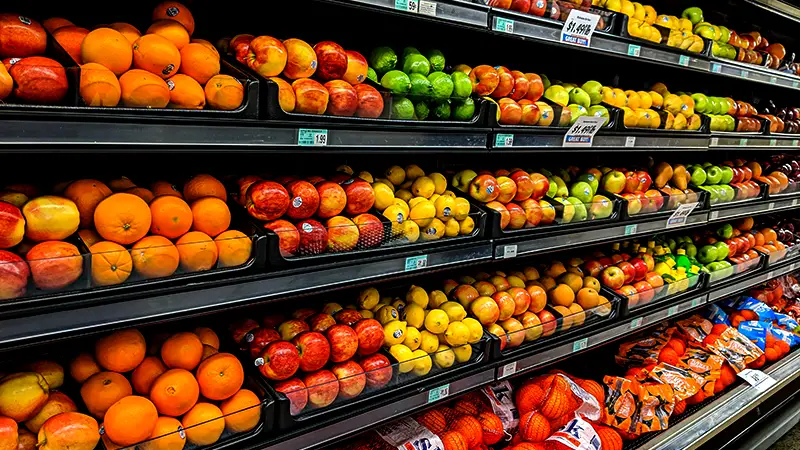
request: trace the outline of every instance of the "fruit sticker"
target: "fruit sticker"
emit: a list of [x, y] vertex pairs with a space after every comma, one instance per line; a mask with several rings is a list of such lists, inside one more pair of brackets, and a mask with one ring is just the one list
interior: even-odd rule
[[31, 25], [32, 21], [28, 18], [24, 16], [18, 16], [19, 21], [26, 25]]

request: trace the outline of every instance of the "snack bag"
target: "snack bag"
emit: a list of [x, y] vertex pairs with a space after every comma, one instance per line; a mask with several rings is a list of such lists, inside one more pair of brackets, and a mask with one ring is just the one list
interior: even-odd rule
[[709, 333], [710, 335], [713, 325], [710, 321], [696, 314], [688, 318], [681, 320], [676, 323], [682, 332], [687, 336], [690, 343], [698, 344], [702, 342]]
[[702, 388], [689, 369], [678, 367], [664, 363], [660, 363], [652, 370], [648, 372], [649, 377], [654, 380], [670, 386], [674, 393], [674, 402], [676, 403], [691, 397]]
[[798, 326], [798, 322], [793, 318], [789, 315], [773, 311], [774, 318], [773, 322], [782, 328], [786, 330], [795, 330]]
[[711, 351], [725, 359], [737, 373], [745, 369], [747, 365], [760, 357], [764, 353], [760, 348], [741, 333], [735, 328], [729, 327], [713, 342], [706, 345]]
[[701, 387], [704, 394], [708, 397], [713, 396], [714, 392], [714, 385], [716, 381], [720, 376], [720, 369], [725, 360], [721, 357], [713, 354], [701, 349], [693, 348], [687, 348], [685, 354], [680, 357], [680, 361], [688, 368], [695, 379]]
[[[775, 318], [775, 312], [765, 303], [750, 297], [744, 297], [739, 303], [736, 308], [739, 311], [749, 320], [758, 320], [767, 323], [772, 322]], [[749, 318], [745, 311], [751, 311], [757, 315], [757, 318]]]
[[752, 342], [763, 352], [766, 348], [766, 343], [767, 325], [761, 322], [753, 320], [740, 323], [737, 328], [740, 333]]
[[627, 433], [638, 434], [638, 405], [637, 405], [640, 387], [640, 383], [636, 381], [621, 377], [605, 376], [603, 380], [607, 387], [606, 400], [604, 407], [606, 413], [601, 415], [601, 421], [606, 425], [619, 429]]
[[615, 360], [617, 364], [624, 367], [649, 365], [657, 363], [659, 354], [670, 338], [674, 329], [661, 325], [645, 336], [632, 341], [624, 342], [619, 347]]
[[793, 333], [779, 328], [772, 328], [767, 331], [771, 332], [774, 337], [785, 342], [792, 348], [800, 344], [800, 337]]

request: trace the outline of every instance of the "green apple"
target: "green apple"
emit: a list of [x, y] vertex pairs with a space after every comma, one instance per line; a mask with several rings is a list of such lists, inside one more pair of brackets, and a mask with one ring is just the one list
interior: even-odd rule
[[695, 111], [699, 113], [703, 113], [707, 112], [707, 108], [709, 107], [709, 101], [707, 96], [701, 93], [695, 93], [691, 95], [691, 97], [695, 104]]
[[573, 184], [570, 188], [570, 192], [571, 198], [576, 198], [583, 203], [590, 203], [594, 193], [590, 184], [584, 181], [580, 181]]
[[707, 179], [707, 175], [705, 171], [702, 167], [698, 166], [694, 166], [690, 173], [690, 179], [692, 183], [696, 186], [701, 186], [705, 183]]
[[[713, 166], [713, 164], [707, 161], [701, 164], [701, 167], [705, 169], [709, 169], [708, 168]], [[716, 184], [714, 183], [707, 183], [710, 184]]]
[[721, 106], [719, 101], [719, 97], [713, 96], [709, 96], [708, 99], [708, 113], [717, 115], [720, 114]]
[[589, 108], [592, 104], [590, 95], [585, 91], [581, 88], [575, 87], [569, 91], [569, 102], [573, 104], [581, 105], [585, 108]]
[[599, 180], [594, 174], [588, 173], [584, 173], [579, 176], [576, 180], [580, 182], [584, 182], [590, 185], [592, 191], [592, 195], [594, 195], [599, 187]]
[[603, 123], [603, 127], [607, 125], [610, 119], [609, 112], [607, 108], [601, 105], [592, 105], [588, 111], [589, 115], [596, 117], [602, 117], [606, 119]]
[[573, 125], [577, 121], [579, 117], [586, 116], [589, 114], [587, 108], [582, 105], [576, 104], [571, 104], [567, 106], [571, 113], [571, 117], [568, 125]]
[[697, 255], [697, 259], [700, 263], [705, 264], [709, 264], [717, 260], [717, 250], [715, 246], [711, 245], [705, 245], [698, 250]]
[[730, 223], [726, 223], [719, 227], [716, 231], [717, 236], [718, 236], [723, 239], [729, 239], [733, 237], [733, 228], [731, 224]]
[[704, 17], [702, 9], [698, 7], [689, 7], [682, 12], [681, 17], [689, 19], [693, 26], [704, 21]]
[[557, 190], [555, 194], [556, 197], [566, 197], [569, 195], [569, 191], [563, 179], [559, 176], [552, 176], [551, 183], [555, 183], [557, 186]]
[[696, 257], [697, 253], [697, 247], [692, 243], [682, 242], [680, 246], [678, 247], [684, 249], [685, 252], [688, 257], [692, 258]]
[[556, 195], [558, 191], [558, 185], [553, 176], [549, 176], [548, 179], [549, 183], [549, 187], [546, 196], [552, 198], [556, 197]]
[[719, 188], [722, 192], [722, 199], [720, 199], [724, 202], [728, 202], [732, 201], [735, 197], [735, 192], [734, 188], [729, 185], [720, 185]]
[[711, 166], [706, 168], [706, 184], [716, 185], [719, 183], [722, 177], [722, 170], [717, 166]]
[[736, 126], [736, 122], [733, 116], [726, 114], [722, 116], [722, 120], [725, 126], [725, 131], [729, 131], [730, 132], [734, 131]]
[[567, 90], [563, 87], [559, 85], [552, 85], [545, 90], [544, 97], [549, 100], [560, 105], [565, 107], [569, 102], [569, 94]]
[[719, 41], [724, 43], [728, 43], [730, 39], [731, 33], [730, 29], [724, 26], [719, 26], [720, 32], [721, 30], [721, 35]]
[[720, 180], [720, 184], [727, 185], [732, 181], [733, 175], [733, 171], [731, 167], [727, 166], [722, 166], [720, 168], [722, 172], [722, 176]]
[[712, 56], [719, 57], [723, 57], [724, 51], [723, 46], [719, 43], [715, 41], [713, 42], [712, 43], [712, 48], [711, 53], [712, 51]]
[[602, 101], [602, 97], [601, 90], [603, 85], [597, 81], [589, 80], [582, 85], [581, 89], [587, 93], [590, 97], [591, 105], [599, 105]]
[[544, 91], [545, 90], [547, 90], [552, 85], [548, 77], [544, 74], [540, 74], [540, 77], [542, 81]]
[[571, 196], [566, 199], [573, 206], [575, 211], [573, 221], [585, 221], [588, 216], [587, 210], [585, 204], [580, 199]]
[[558, 197], [554, 199], [563, 205], [561, 217], [563, 223], [568, 223], [572, 222], [572, 221], [575, 216], [576, 212], [575, 208], [572, 203], [567, 200], [563, 198]]
[[700, 35], [700, 36], [714, 41], [716, 36], [716, 32], [711, 24], [703, 24], [698, 26], [693, 29], [694, 34]]
[[726, 243], [722, 241], [718, 241], [718, 242], [714, 244], [715, 247], [717, 251], [717, 261], [721, 261], [728, 257], [729, 251], [729, 249]]

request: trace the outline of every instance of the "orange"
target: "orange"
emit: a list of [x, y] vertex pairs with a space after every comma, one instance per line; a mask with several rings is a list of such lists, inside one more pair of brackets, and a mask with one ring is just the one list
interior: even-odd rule
[[[241, 388], [244, 381], [244, 370], [237, 357], [229, 353], [218, 353], [201, 362], [197, 370], [196, 375], [201, 394], [206, 398], [212, 400], [224, 400], [236, 394]], [[201, 348], [201, 360], [202, 358], [202, 346]]]
[[461, 415], [454, 420], [450, 425], [449, 430], [460, 432], [467, 442], [470, 449], [478, 446], [483, 442], [483, 432], [481, 422], [476, 418], [469, 415]]
[[191, 39], [190, 43], [195, 43], [200, 44], [204, 46], [210, 50], [219, 58], [219, 53], [215, 46], [210, 42], [206, 40], [202, 39], [194, 38], [195, 39]]
[[146, 344], [143, 335], [136, 329], [128, 329], [115, 332], [98, 340], [95, 345], [95, 357], [100, 366], [108, 370], [121, 373], [129, 372], [136, 368], [144, 359], [146, 351]]
[[81, 384], [93, 375], [100, 372], [101, 368], [97, 363], [92, 355], [88, 353], [81, 353], [71, 361], [69, 371], [72, 378], [76, 381]]
[[543, 286], [546, 291], [548, 291], [552, 289], [557, 285], [556, 281], [552, 277], [546, 276], [542, 276], [536, 281]]
[[436, 409], [432, 409], [423, 412], [413, 418], [419, 423], [436, 434], [440, 434], [447, 430], [447, 420], [442, 411]]
[[447, 431], [439, 436], [444, 446], [445, 450], [468, 450], [469, 447], [467, 439], [458, 431]]
[[216, 245], [212, 239], [206, 234], [198, 231], [192, 231], [182, 236], [176, 243], [176, 246], [180, 255], [180, 264], [182, 268], [188, 272], [192, 272], [209, 270], [215, 267], [218, 257], [218, 253]]
[[71, 26], [75, 26], [72, 22], [66, 19], [58, 17], [52, 17], [43, 21], [42, 24], [45, 29], [52, 34], [53, 32], [62, 27]]
[[599, 301], [599, 294], [595, 289], [591, 288], [583, 288], [578, 291], [576, 296], [576, 300], [582, 309], [587, 310], [593, 308], [597, 306]]
[[563, 263], [559, 261], [552, 261], [551, 264], [544, 273], [545, 276], [548, 276], [553, 278], [557, 278], [563, 274], [567, 271]]
[[147, 34], [137, 39], [132, 46], [133, 54], [133, 67], [144, 70], [166, 79], [177, 73], [181, 64], [181, 56], [179, 50], [172, 41], [158, 34]]
[[173, 1], [167, 1], [161, 3], [154, 8], [152, 16], [153, 21], [164, 19], [168, 19], [176, 21], [183, 25], [190, 35], [193, 34], [195, 27], [195, 22], [192, 13], [186, 6], [179, 2]]
[[73, 26], [64, 26], [66, 27], [61, 27], [52, 33], [53, 37], [77, 64], [81, 62], [81, 46], [84, 39], [89, 33], [89, 30], [81, 27]]
[[164, 38], [172, 42], [177, 49], [180, 50], [190, 43], [190, 35], [186, 28], [179, 22], [170, 19], [156, 20], [146, 31], [146, 35], [154, 34]]
[[583, 279], [583, 287], [586, 288], [591, 288], [598, 292], [600, 291], [601, 285], [598, 279], [594, 277], [588, 276]]
[[109, 408], [104, 419], [104, 429], [110, 440], [119, 445], [133, 445], [148, 439], [154, 430], [158, 417], [158, 413], [152, 402], [145, 397], [137, 396], [129, 396], [120, 400]]
[[172, 369], [165, 372], [154, 381], [150, 390], [150, 398], [154, 403], [159, 413], [163, 415], [176, 417], [184, 414], [188, 411], [196, 404], [199, 397], [199, 387], [195, 378], [189, 371], [182, 369]]
[[228, 229], [231, 222], [231, 214], [226, 202], [215, 197], [206, 197], [195, 201], [191, 205], [191, 209], [193, 218], [192, 223], [192, 229], [196, 231], [200, 231], [212, 237], [215, 237]]
[[252, 251], [252, 242], [250, 238], [243, 233], [237, 230], [229, 230], [220, 234], [215, 238], [215, 242], [218, 252], [218, 259], [220, 267], [234, 267], [244, 264], [250, 259]]
[[196, 445], [210, 445], [218, 441], [225, 428], [225, 423], [222, 417], [222, 411], [214, 405], [209, 403], [199, 402], [182, 418], [182, 424], [185, 430], [189, 442]]
[[167, 84], [170, 90], [170, 99], [169, 108], [182, 109], [204, 109], [206, 101], [203, 89], [197, 81], [187, 75], [181, 74], [176, 74], [167, 80]]
[[96, 230], [104, 239], [125, 245], [134, 243], [146, 235], [151, 225], [151, 215], [149, 207], [145, 201], [135, 195], [127, 193], [117, 193], [108, 197], [99, 203], [94, 212], [94, 222]]
[[181, 198], [169, 195], [164, 195], [155, 199], [150, 203], [150, 207], [152, 219], [150, 231], [151, 233], [172, 239], [176, 239], [189, 231], [192, 225], [192, 211], [188, 204]]
[[170, 417], [158, 417], [152, 434], [149, 440], [137, 446], [140, 450], [183, 450], [186, 440], [183, 436], [181, 423], [177, 419]]
[[122, 22], [116, 22], [109, 25], [108, 27], [115, 30], [119, 32], [132, 44], [141, 36], [141, 32], [137, 28], [130, 24]]
[[128, 178], [124, 176], [120, 176], [122, 177], [109, 181], [108, 186], [111, 188], [112, 192], [122, 192], [137, 186]]
[[62, 194], [67, 198], [73, 201], [76, 205], [79, 211], [81, 228], [87, 228], [93, 226], [94, 212], [98, 204], [107, 197], [113, 194], [107, 185], [100, 181], [92, 179], [83, 179], [71, 182]]
[[7, 69], [4, 65], [0, 64], [0, 100], [4, 100], [6, 98], [12, 93], [14, 85], [14, 81]]
[[113, 107], [118, 106], [121, 96], [121, 89], [118, 78], [112, 71], [98, 63], [86, 63], [81, 66], [80, 77], [80, 86], [79, 90], [81, 98], [86, 105], [96, 107], [100, 106]]
[[168, 370], [167, 368], [159, 358], [154, 356], [147, 356], [142, 362], [133, 372], [131, 375], [131, 381], [134, 391], [142, 395], [149, 395], [152, 386], [155, 380], [161, 375]]
[[583, 280], [581, 276], [577, 274], [571, 272], [567, 272], [558, 277], [558, 282], [567, 285], [576, 293], [583, 287]]
[[89, 250], [92, 254], [92, 278], [94, 285], [100, 286], [115, 285], [123, 283], [127, 280], [131, 273], [132, 269], [132, 260], [129, 251], [120, 245], [109, 241], [101, 241], [91, 246]]
[[204, 89], [207, 103], [212, 109], [223, 110], [234, 110], [238, 108], [242, 105], [244, 98], [244, 88], [239, 80], [229, 75], [216, 75], [207, 82]]
[[179, 264], [180, 256], [177, 248], [166, 238], [162, 236], [147, 236], [132, 246], [131, 254], [135, 271], [141, 276], [145, 278], [156, 278], [170, 276], [177, 270]]
[[124, 105], [130, 107], [164, 108], [168, 105], [170, 98], [169, 88], [166, 83], [161, 77], [144, 70], [138, 69], [131, 69], [123, 74], [119, 80], [121, 88], [121, 97]]
[[98, 63], [109, 69], [118, 76], [126, 72], [131, 66], [133, 57], [131, 45], [127, 38], [117, 31], [110, 28], [99, 28], [90, 32], [84, 39], [81, 46], [81, 61], [83, 64], [90, 63]]
[[115, 372], [100, 372], [87, 379], [80, 389], [81, 397], [89, 413], [97, 418], [102, 420], [110, 407], [122, 398], [132, 395], [132, 389], [130, 384], [124, 376]]
[[161, 348], [161, 357], [166, 366], [170, 368], [182, 368], [188, 370], [193, 370], [197, 367], [201, 360], [203, 351], [202, 344], [198, 336], [193, 333], [187, 332], [180, 332], [169, 337], [163, 344]]
[[127, 193], [135, 195], [139, 197], [147, 203], [149, 204], [154, 198], [153, 193], [149, 190], [145, 188], [139, 187], [135, 187], [124, 191]]
[[201, 361], [203, 361], [208, 358], [218, 353], [219, 353], [218, 349], [206, 344], [203, 344], [203, 355]]
[[170, 183], [166, 181], [156, 181], [151, 186], [151, 190], [156, 198], [165, 195], [180, 197], [178, 198], [183, 198], [183, 197], [180, 191], [178, 191], [176, 187]]
[[204, 86], [211, 78], [220, 73], [220, 58], [213, 50], [200, 43], [189, 43], [180, 50], [181, 65], [180, 69], [180, 73], [185, 74], [191, 77]]
[[207, 174], [200, 174], [193, 177], [185, 183], [183, 190], [183, 195], [186, 202], [190, 204], [199, 199], [205, 197], [216, 197], [224, 201], [227, 201], [227, 192], [224, 186], [219, 180], [212, 176]]
[[220, 408], [224, 416], [226, 430], [236, 433], [240, 433], [249, 431], [255, 428], [259, 423], [261, 416], [261, 401], [256, 394], [249, 390], [245, 389], [241, 389], [232, 396], [221, 403]]
[[515, 402], [520, 413], [524, 414], [528, 412], [538, 410], [544, 399], [545, 394], [541, 387], [532, 383], [527, 383], [515, 392]]
[[193, 331], [204, 345], [208, 345], [218, 350], [221, 344], [217, 335], [212, 329], [205, 327], [198, 327]]
[[561, 306], [568, 307], [572, 304], [575, 299], [575, 293], [568, 285], [564, 284], [559, 284], [548, 292], [548, 297], [551, 303], [556, 306]]

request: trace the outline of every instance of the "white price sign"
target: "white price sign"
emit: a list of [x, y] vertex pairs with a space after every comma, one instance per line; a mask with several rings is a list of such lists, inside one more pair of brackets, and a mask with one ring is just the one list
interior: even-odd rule
[[504, 378], [512, 375], [516, 373], [517, 367], [517, 362], [512, 362], [501, 367], [500, 372], [499, 378]]
[[505, 245], [503, 251], [503, 257], [504, 259], [513, 258], [517, 256], [517, 249], [518, 249], [517, 245]]
[[698, 202], [693, 202], [679, 205], [677, 209], [673, 213], [667, 221], [666, 226], [667, 229], [682, 226], [686, 224], [689, 215], [691, 215], [692, 211], [698, 206]]
[[606, 119], [602, 117], [588, 116], [580, 116], [577, 120], [570, 128], [564, 136], [563, 147], [574, 147], [579, 146], [584, 147], [592, 145], [593, 137], [602, 126]]
[[593, 14], [576, 9], [572, 9], [563, 26], [560, 39], [561, 42], [584, 47], [589, 47], [591, 42], [591, 38], [599, 19], [598, 15]]
[[765, 391], [778, 382], [769, 375], [761, 371], [752, 369], [746, 369], [738, 373], [738, 376], [745, 380], [759, 392], [763, 392]]

